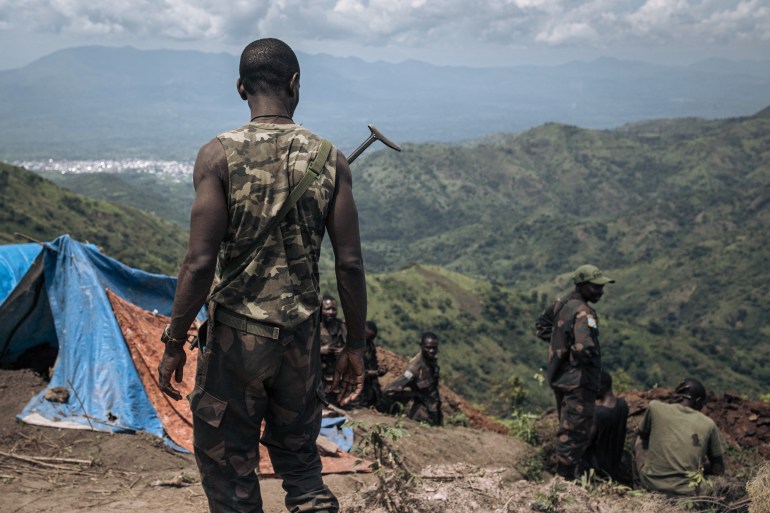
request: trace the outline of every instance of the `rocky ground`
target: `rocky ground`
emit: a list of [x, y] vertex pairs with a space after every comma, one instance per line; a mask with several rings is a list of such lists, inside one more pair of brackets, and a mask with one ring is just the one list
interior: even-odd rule
[[[400, 425], [410, 434], [381, 448], [385, 462], [391, 453], [394, 463], [380, 472], [326, 476], [327, 483], [341, 499], [342, 511], [354, 513], [432, 512], [461, 513], [543, 512], [554, 513], [678, 512], [692, 511], [692, 505], [649, 493], [633, 492], [618, 483], [567, 483], [548, 474], [548, 440], [552, 433], [553, 419], [546, 416], [537, 423], [537, 433], [542, 442], [537, 448], [505, 433], [469, 427], [433, 428], [402, 420]], [[0, 513], [55, 512], [204, 512], [208, 510], [192, 456], [171, 451], [159, 439], [150, 436], [53, 429], [19, 424], [14, 418], [32, 396], [45, 385], [43, 379], [29, 370], [0, 371]], [[709, 412], [722, 427], [731, 449], [727, 462], [732, 477], [745, 483], [754, 477], [754, 505], [740, 486], [729, 504], [713, 511], [770, 512], [770, 501], [767, 497], [768, 467], [761, 473], [760, 466], [768, 457], [768, 405], [743, 400], [734, 395], [712, 399]], [[359, 410], [349, 413], [354, 420], [365, 423], [366, 431], [358, 429], [359, 441], [377, 426], [387, 432], [400, 421], [371, 411]], [[262, 479], [266, 513], [283, 511], [283, 496], [278, 479]], [[632, 410], [631, 425], [638, 420], [647, 400], [665, 397], [664, 391], [625, 394]], [[699, 505], [715, 508], [719, 497], [705, 499]], [[496, 423], [486, 426], [501, 431]]]

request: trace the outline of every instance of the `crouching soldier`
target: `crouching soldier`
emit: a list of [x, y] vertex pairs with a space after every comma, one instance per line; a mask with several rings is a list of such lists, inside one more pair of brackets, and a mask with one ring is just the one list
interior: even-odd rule
[[421, 350], [410, 362], [403, 374], [388, 385], [384, 391], [387, 400], [393, 403], [400, 403], [406, 406], [407, 416], [415, 421], [424, 422], [437, 426], [441, 425], [443, 421], [439, 391], [439, 367], [436, 360], [439, 342], [438, 337], [433, 333], [427, 332], [422, 335], [420, 346]]

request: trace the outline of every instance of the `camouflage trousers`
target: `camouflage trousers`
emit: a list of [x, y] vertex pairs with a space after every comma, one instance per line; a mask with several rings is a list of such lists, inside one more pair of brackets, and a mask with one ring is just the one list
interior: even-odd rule
[[425, 422], [436, 427], [441, 424], [441, 419], [440, 406], [436, 403], [430, 403], [426, 404], [414, 400], [407, 414], [408, 417], [418, 422]]
[[292, 332], [282, 333], [277, 340], [249, 334], [219, 323], [214, 327], [213, 336], [199, 356], [195, 389], [189, 396], [193, 417], [194, 449], [203, 487], [212, 513], [263, 513], [257, 470], [259, 460], [260, 427], [264, 419], [266, 427], [261, 440], [268, 450], [275, 473], [282, 478], [287, 509], [292, 513], [338, 513], [338, 501], [322, 481], [320, 456], [315, 442], [320, 432], [322, 404], [319, 396], [320, 376], [318, 317], [314, 316]]
[[559, 420], [555, 450], [559, 472], [563, 477], [574, 478], [580, 462], [590, 442], [590, 435], [594, 417], [596, 392], [580, 388], [566, 392], [555, 390]]

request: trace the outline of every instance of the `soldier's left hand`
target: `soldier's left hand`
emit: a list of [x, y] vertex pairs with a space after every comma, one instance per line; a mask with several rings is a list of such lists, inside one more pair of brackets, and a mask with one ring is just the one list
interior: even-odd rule
[[332, 392], [337, 394], [337, 399], [340, 405], [344, 406], [357, 399], [363, 391], [364, 377], [364, 348], [354, 349], [347, 347], [340, 353], [336, 363], [334, 377], [331, 388]]

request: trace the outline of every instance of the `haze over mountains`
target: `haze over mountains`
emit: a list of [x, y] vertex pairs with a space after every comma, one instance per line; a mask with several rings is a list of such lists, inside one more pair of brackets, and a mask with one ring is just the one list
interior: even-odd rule
[[[484, 69], [436, 66], [413, 61], [393, 64], [327, 56], [299, 54], [302, 71], [302, 98], [295, 119], [336, 142], [345, 151], [350, 151], [368, 135], [366, 125], [371, 122], [398, 142], [455, 141], [473, 139], [492, 133], [521, 131], [550, 121], [590, 128], [610, 128], [645, 119], [688, 117], [720, 118], [753, 114], [766, 106], [770, 97], [770, 62], [708, 60], [689, 66], [663, 66], [608, 59], [549, 67], [528, 66]], [[127, 47], [80, 47], [57, 52], [19, 69], [0, 71], [0, 161], [34, 158], [146, 158], [193, 159], [198, 148], [216, 133], [247, 122], [247, 109], [235, 93], [238, 56], [187, 51], [142, 51]]]

